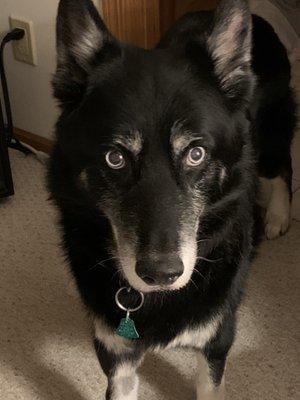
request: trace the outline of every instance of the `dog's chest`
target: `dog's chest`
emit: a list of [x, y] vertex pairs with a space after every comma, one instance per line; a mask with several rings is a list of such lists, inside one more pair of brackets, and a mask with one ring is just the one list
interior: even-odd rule
[[208, 322], [202, 325], [187, 328], [180, 333], [165, 346], [159, 345], [155, 347], [155, 351], [158, 351], [164, 348], [167, 349], [179, 347], [185, 347], [200, 348], [198, 349], [204, 348], [207, 343], [216, 336], [219, 327], [222, 319], [222, 318], [219, 314], [208, 321]]
[[[189, 347], [201, 349], [205, 347], [207, 343], [215, 337], [222, 321], [222, 315], [218, 314], [203, 324], [191, 327], [188, 327], [181, 332], [166, 344], [156, 344], [152, 346], [149, 346], [149, 350], [160, 351], [167, 349], [179, 347]], [[99, 318], [94, 318], [95, 334], [96, 338], [105, 346], [108, 351], [118, 354], [135, 352], [135, 342], [122, 338], [116, 334], [117, 333], [107, 326], [104, 321]], [[155, 343], [155, 338], [153, 338], [153, 342]], [[142, 341], [142, 337], [138, 340]]]

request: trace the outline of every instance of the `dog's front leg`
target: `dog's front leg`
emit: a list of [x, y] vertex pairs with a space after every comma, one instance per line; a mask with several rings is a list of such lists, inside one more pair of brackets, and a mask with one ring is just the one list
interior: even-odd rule
[[197, 395], [197, 400], [225, 400], [225, 378], [224, 373], [225, 363], [225, 359], [215, 360], [209, 360], [201, 353], [197, 354], [198, 362], [198, 371], [196, 379]]
[[138, 389], [139, 381], [136, 370], [140, 364], [142, 357], [140, 353], [134, 351], [130, 352], [119, 353], [117, 354], [112, 351], [108, 351], [107, 349], [98, 339], [94, 339], [94, 344], [97, 356], [101, 366], [108, 379], [108, 386], [106, 394], [106, 400], [137, 400], [138, 396]]
[[225, 378], [224, 374], [225, 370], [227, 355], [234, 341], [235, 329], [235, 317], [231, 315], [223, 318], [223, 321], [219, 327], [214, 339], [210, 340], [202, 350], [198, 352], [198, 370], [196, 383], [197, 389], [197, 400], [225, 400]]

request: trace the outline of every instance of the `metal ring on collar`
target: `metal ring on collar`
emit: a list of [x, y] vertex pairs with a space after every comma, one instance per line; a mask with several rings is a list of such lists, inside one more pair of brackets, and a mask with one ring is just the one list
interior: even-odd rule
[[133, 308], [127, 308], [124, 306], [122, 304], [119, 299], [119, 296], [122, 291], [127, 290], [127, 292], [130, 292], [131, 289], [127, 287], [121, 287], [117, 292], [115, 296], [115, 301], [119, 308], [127, 312], [131, 312], [130, 313], [137, 311], [143, 306], [144, 302], [144, 294], [141, 292], [137, 292], [140, 294], [141, 300], [140, 304], [137, 307]]

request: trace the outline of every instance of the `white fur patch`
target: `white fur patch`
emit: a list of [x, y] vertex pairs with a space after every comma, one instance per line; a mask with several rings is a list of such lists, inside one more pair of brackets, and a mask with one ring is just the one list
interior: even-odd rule
[[193, 134], [182, 132], [184, 133], [174, 135], [174, 137], [172, 134], [172, 145], [175, 156], [180, 154], [194, 141], [201, 140], [202, 138], [203, 137], [192, 135]]
[[219, 314], [202, 326], [199, 326], [194, 328], [190, 328], [186, 330], [180, 334], [172, 341], [167, 345], [167, 348], [182, 347], [190, 347], [202, 349], [210, 340], [214, 338], [221, 323], [223, 318], [221, 314]]
[[113, 391], [112, 400], [137, 400], [138, 392], [139, 380], [136, 371], [137, 365], [127, 362], [125, 362], [118, 367], [112, 379], [112, 387]]
[[182, 122], [178, 121], [176, 121], [173, 126], [171, 130], [171, 135], [170, 140], [173, 150], [174, 154], [177, 155], [181, 154], [190, 144], [191, 142], [202, 139], [202, 137], [198, 135], [186, 130], [184, 127]]
[[101, 32], [92, 19], [88, 18], [90, 19], [82, 24], [86, 24], [86, 28], [85, 26], [81, 29], [81, 33], [79, 37], [77, 32], [75, 32], [75, 37], [79, 39], [75, 42], [71, 48], [71, 50], [79, 62], [83, 67], [87, 67], [91, 59], [98, 50], [100, 50], [103, 44], [103, 37]]
[[206, 359], [202, 354], [198, 354], [197, 357], [198, 365], [198, 369], [196, 379], [197, 396], [197, 400], [225, 400], [225, 376], [220, 385], [216, 387], [211, 377], [210, 368]]
[[271, 185], [271, 192], [269, 202], [267, 206], [266, 214], [265, 219], [265, 234], [268, 239], [274, 239], [285, 233], [288, 229], [290, 224], [291, 216], [291, 211], [290, 196], [287, 184], [280, 176], [276, 177], [276, 178], [269, 180]]
[[134, 131], [129, 134], [116, 136], [114, 142], [124, 147], [135, 155], [137, 155], [141, 152], [143, 143], [143, 140], [141, 135], [139, 131]]
[[[212, 55], [215, 65], [215, 70], [221, 81], [221, 84], [225, 90], [232, 80], [237, 79], [245, 74], [244, 70], [239, 66], [249, 64], [251, 59], [251, 32], [250, 28], [246, 39], [241, 43], [237, 39], [238, 34], [245, 22], [244, 16], [242, 11], [233, 9], [232, 11], [228, 10], [227, 21], [220, 26], [218, 26], [213, 30], [212, 34], [208, 39], [208, 46]], [[239, 60], [238, 65], [233, 66], [232, 61], [234, 55], [240, 53], [242, 48], [243, 52], [243, 56]]]
[[84, 188], [87, 189], [88, 187], [88, 177], [87, 172], [88, 171], [84, 170], [80, 173], [79, 178], [79, 180]]
[[226, 168], [224, 167], [222, 167], [219, 177], [220, 179], [220, 185], [222, 185], [223, 184], [225, 179], [227, 176]]
[[203, 210], [203, 206], [204, 202], [200, 191], [196, 195], [194, 191], [190, 194], [194, 196], [193, 209], [191, 210], [186, 210], [185, 214], [182, 217], [181, 225], [180, 229], [179, 254], [184, 266], [184, 270], [183, 273], [171, 287], [172, 290], [178, 290], [187, 285], [191, 278], [196, 264], [197, 258], [198, 249], [197, 240], [197, 235], [199, 223], [199, 219], [201, 214]]
[[120, 354], [129, 353], [133, 351], [132, 342], [129, 340], [122, 338], [115, 333], [101, 318], [95, 316], [94, 320], [95, 336], [105, 347], [108, 351], [116, 354]]
[[177, 290], [185, 286], [190, 280], [193, 273], [197, 258], [197, 250], [196, 233], [193, 238], [189, 235], [184, 235], [184, 232], [181, 233], [180, 250], [180, 256], [184, 266], [184, 270], [182, 275], [180, 276], [172, 286], [172, 290]]
[[232, 58], [232, 53], [235, 49], [231, 46], [234, 46], [236, 41], [236, 33], [240, 28], [243, 22], [243, 17], [237, 13], [228, 16], [229, 23], [227, 27], [223, 28], [222, 32], [218, 32], [218, 33], [209, 38], [209, 45], [214, 49], [213, 52], [214, 57], [218, 62], [220, 64], [226, 64]]

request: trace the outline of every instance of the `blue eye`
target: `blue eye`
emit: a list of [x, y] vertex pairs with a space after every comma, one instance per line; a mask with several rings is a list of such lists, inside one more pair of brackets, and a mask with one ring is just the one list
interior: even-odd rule
[[120, 169], [124, 168], [126, 164], [124, 156], [121, 151], [117, 150], [112, 150], [108, 152], [105, 157], [107, 165], [111, 168], [114, 169]]
[[199, 166], [203, 161], [205, 157], [206, 153], [204, 148], [202, 147], [193, 147], [195, 148], [191, 148], [188, 152], [185, 161], [188, 166], [192, 167]]

